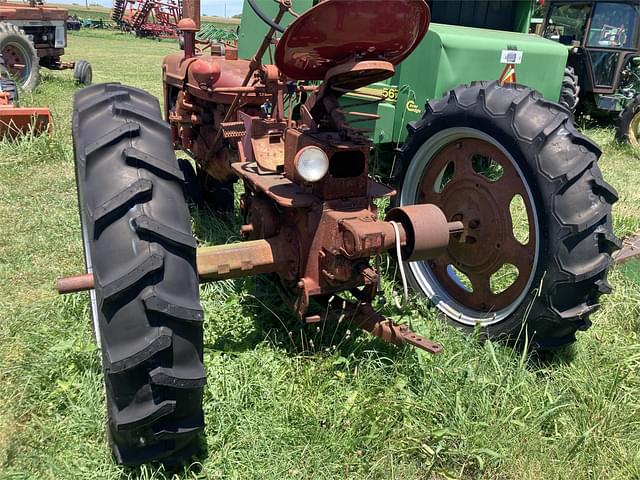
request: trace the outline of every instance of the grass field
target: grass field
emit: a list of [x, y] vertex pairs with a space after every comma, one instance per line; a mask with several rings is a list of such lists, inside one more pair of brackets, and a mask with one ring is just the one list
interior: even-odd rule
[[[389, 301], [385, 314], [397, 320], [410, 320], [421, 333], [444, 343], [445, 353], [437, 357], [412, 349], [395, 349], [343, 325], [318, 330], [300, 327], [283, 309], [273, 287], [264, 278], [203, 285], [202, 298], [207, 317], [205, 329], [205, 363], [208, 373], [205, 400], [207, 453], [191, 466], [177, 472], [165, 472], [161, 467], [121, 468], [113, 464], [105, 439], [104, 395], [98, 353], [93, 344], [87, 294], [57, 297], [52, 288], [55, 277], [82, 272], [83, 266], [70, 131], [73, 85], [71, 72], [43, 72], [43, 82], [34, 95], [23, 97], [26, 104], [51, 106], [57, 126], [53, 138], [27, 138], [18, 143], [0, 142], [0, 479], [89, 479], [160, 478], [255, 479], [640, 479], [640, 279], [631, 266], [615, 268], [610, 275], [615, 292], [606, 297], [590, 331], [580, 334], [576, 345], [546, 358], [534, 357], [491, 342], [482, 343], [446, 326], [433, 308], [415, 300], [405, 312], [398, 312]], [[160, 64], [162, 56], [177, 48], [174, 43], [142, 40], [102, 30], [69, 34], [68, 58], [85, 58], [93, 64], [95, 82], [120, 81], [161, 94]], [[618, 189], [621, 201], [615, 207], [615, 231], [621, 236], [640, 230], [640, 160], [636, 152], [614, 145], [610, 129], [587, 129], [605, 150], [600, 163], [606, 179]], [[195, 231], [200, 240], [223, 242], [238, 240], [236, 226], [196, 213]], [[385, 289], [396, 288], [386, 275]]]

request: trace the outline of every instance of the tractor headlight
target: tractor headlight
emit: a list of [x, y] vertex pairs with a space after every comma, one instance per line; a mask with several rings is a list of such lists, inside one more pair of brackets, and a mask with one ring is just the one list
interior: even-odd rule
[[308, 146], [299, 151], [295, 159], [295, 167], [298, 174], [301, 178], [308, 182], [317, 182], [325, 176], [329, 168], [329, 159], [325, 152], [320, 148], [313, 146]]

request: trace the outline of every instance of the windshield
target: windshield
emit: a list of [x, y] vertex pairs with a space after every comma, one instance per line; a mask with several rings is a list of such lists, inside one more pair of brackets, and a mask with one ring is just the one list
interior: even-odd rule
[[589, 33], [587, 46], [596, 47], [621, 48], [631, 48], [632, 42], [638, 15], [634, 6], [628, 4], [616, 3], [598, 3], [596, 5]]
[[590, 4], [580, 4], [573, 3], [569, 4], [556, 4], [552, 5], [547, 26], [544, 33], [544, 37], [568, 45], [575, 41], [581, 43], [584, 35], [587, 20], [590, 9]]

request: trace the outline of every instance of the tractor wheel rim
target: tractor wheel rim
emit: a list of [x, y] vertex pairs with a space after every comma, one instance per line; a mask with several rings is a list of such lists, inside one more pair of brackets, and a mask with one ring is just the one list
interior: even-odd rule
[[638, 139], [640, 136], [640, 109], [634, 115], [630, 123], [628, 131], [628, 138], [630, 144], [636, 146], [640, 146]]
[[[432, 203], [440, 207], [450, 221], [462, 221], [465, 226], [465, 233], [452, 238], [445, 253], [430, 262], [412, 262], [408, 265], [417, 284], [440, 310], [458, 322], [467, 325], [488, 325], [500, 322], [516, 310], [530, 290], [539, 256], [539, 229], [537, 212], [531, 191], [518, 164], [504, 147], [492, 137], [478, 130], [469, 128], [453, 128], [439, 132], [422, 145], [409, 165], [400, 197], [400, 204]], [[518, 195], [522, 201], [520, 211], [512, 213], [512, 205]]]
[[[32, 69], [31, 60], [25, 49], [20, 45], [16, 43], [8, 43], [2, 51], [2, 56], [9, 71], [12, 76], [19, 78], [21, 82], [26, 82], [30, 75]], [[15, 65], [22, 65], [25, 67], [16, 68]]]
[[[101, 341], [101, 335], [99, 325], [99, 312], [95, 289], [89, 290], [91, 314], [95, 340], [98, 347], [101, 351], [102, 346]], [[93, 269], [91, 257], [89, 249], [89, 233], [81, 212], [81, 226], [83, 242], [83, 248], [86, 270], [88, 274], [93, 274]], [[82, 194], [79, 192], [81, 210], [83, 205], [85, 205]]]

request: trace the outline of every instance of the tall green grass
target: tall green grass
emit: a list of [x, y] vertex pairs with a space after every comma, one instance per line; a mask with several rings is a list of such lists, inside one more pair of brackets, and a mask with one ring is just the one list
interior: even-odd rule
[[[87, 294], [57, 297], [52, 288], [54, 277], [81, 272], [83, 267], [70, 135], [71, 100], [75, 89], [70, 72], [44, 73], [43, 83], [33, 96], [23, 96], [25, 104], [51, 106], [56, 124], [55, 136], [0, 143], [0, 479], [146, 478], [269, 479], [640, 479], [640, 282], [627, 267], [612, 270], [613, 295], [606, 297], [590, 331], [580, 334], [576, 345], [544, 358], [464, 335], [444, 324], [440, 315], [431, 307], [414, 299], [405, 311], [396, 310], [391, 301], [378, 307], [393, 320], [411, 322], [420, 333], [443, 343], [446, 351], [437, 357], [409, 348], [395, 349], [343, 323], [301, 327], [285, 309], [270, 278], [257, 278], [203, 285], [201, 292], [206, 315], [204, 356], [209, 380], [205, 390], [206, 450], [198, 462], [172, 473], [154, 465], [131, 470], [114, 465], [105, 441], [104, 397], [98, 353], [92, 339]], [[69, 35], [69, 57], [92, 61], [95, 81], [122, 81], [161, 95], [160, 63], [163, 55], [178, 48], [172, 43], [136, 39], [112, 32], [88, 31]], [[615, 207], [615, 231], [621, 236], [640, 230], [640, 167], [636, 152], [613, 144], [611, 130], [587, 129], [605, 150], [600, 163], [607, 180], [619, 190], [621, 200]], [[206, 211], [194, 211], [194, 228], [199, 241], [210, 244], [237, 240], [238, 219], [221, 219]], [[397, 289], [391, 267], [384, 265], [387, 299]]]

